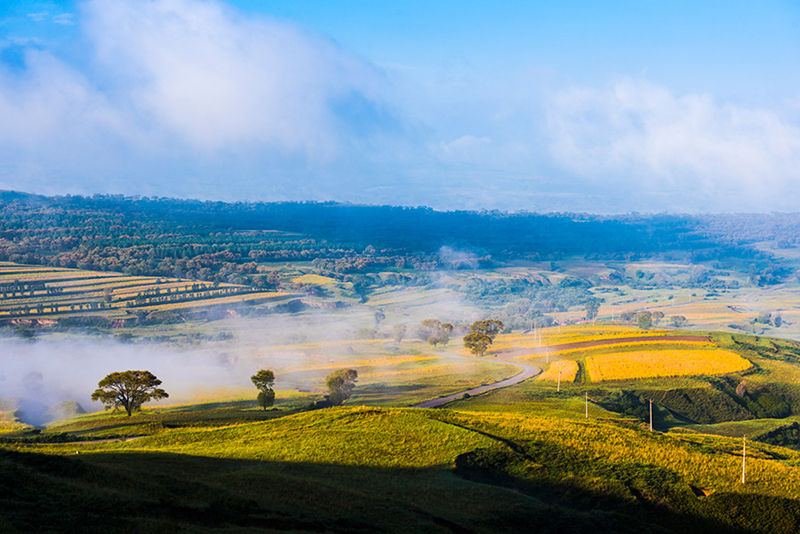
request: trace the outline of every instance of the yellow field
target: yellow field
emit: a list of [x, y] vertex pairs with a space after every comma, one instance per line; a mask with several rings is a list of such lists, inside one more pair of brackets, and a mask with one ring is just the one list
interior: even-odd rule
[[586, 342], [618, 338], [648, 336], [649, 337], [657, 337], [672, 334], [670, 330], [641, 330], [632, 326], [618, 325], [597, 325], [592, 324], [558, 327], [551, 327], [539, 330], [536, 334], [508, 334], [498, 336], [491, 349], [500, 351], [518, 348], [534, 348], [571, 343]]
[[549, 368], [542, 373], [537, 379], [539, 380], [557, 382], [559, 377], [559, 367], [561, 370], [561, 382], [566, 383], [573, 382], [577, 376], [578, 368], [577, 362], [569, 360], [551, 363]]
[[322, 285], [336, 282], [336, 280], [332, 278], [314, 274], [307, 274], [292, 279], [292, 282], [298, 284], [305, 284]]
[[[583, 353], [601, 350], [605, 351], [609, 350], [613, 350], [622, 352], [631, 349], [640, 349], [645, 350], [660, 351], [666, 348], [678, 345], [684, 347], [713, 348], [717, 345], [707, 341], [678, 341], [667, 339], [662, 339], [655, 337], [651, 340], [632, 342], [613, 343], [590, 348], [580, 348], [563, 350], [557, 351], [553, 350], [549, 351], [551, 355], [557, 354], [563, 357], [568, 357]], [[537, 358], [542, 355], [536, 355]]]
[[750, 362], [735, 353], [719, 349], [703, 350], [680, 350], [634, 351], [586, 357], [585, 361], [589, 379], [595, 382], [615, 380], [680, 376], [724, 374], [746, 370], [752, 366]]

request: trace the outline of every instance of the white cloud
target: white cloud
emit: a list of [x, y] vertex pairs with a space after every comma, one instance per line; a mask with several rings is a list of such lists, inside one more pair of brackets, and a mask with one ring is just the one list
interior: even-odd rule
[[45, 143], [74, 139], [76, 134], [97, 128], [114, 129], [120, 126], [114, 112], [98, 91], [91, 86], [83, 76], [46, 52], [30, 50], [25, 55], [26, 69], [21, 75], [0, 72], [0, 118], [0, 141], [20, 145], [27, 148], [34, 148]]
[[47, 43], [14, 41], [20, 62], [0, 65], [0, 187], [46, 193], [90, 193], [103, 192], [233, 199], [250, 198], [335, 198], [340, 184], [354, 191], [363, 190], [367, 174], [349, 173], [346, 165], [369, 165], [389, 142], [381, 129], [394, 120], [384, 99], [387, 84], [380, 69], [342, 50], [331, 41], [284, 21], [247, 17], [220, 2], [199, 0], [90, 0], [80, 5], [78, 28], [86, 45], [52, 50]]
[[376, 71], [341, 51], [329, 41], [308, 34], [291, 25], [270, 20], [246, 19], [219, 3], [190, 0], [94, 0], [85, 6], [85, 26], [98, 52], [99, 62], [107, 76], [113, 76], [125, 99], [139, 115], [149, 117], [153, 127], [162, 129], [200, 149], [227, 148], [255, 144], [316, 156], [334, 154], [338, 144], [335, 115], [331, 110], [331, 102], [352, 92], [370, 93], [379, 82]]
[[54, 23], [65, 25], [74, 25], [74, 14], [70, 13], [63, 13], [53, 17], [52, 19]]
[[659, 180], [665, 185], [657, 186], [666, 192], [688, 187], [697, 193], [699, 187], [707, 193], [740, 189], [766, 194], [766, 187], [785, 187], [797, 176], [796, 169], [800, 168], [800, 129], [776, 111], [719, 103], [709, 95], [675, 95], [663, 87], [628, 80], [618, 83], [608, 90], [576, 88], [557, 93], [549, 106], [547, 124], [552, 141], [551, 150], [555, 159], [567, 168], [587, 176], [605, 177], [616, 174], [639, 180], [643, 177]]

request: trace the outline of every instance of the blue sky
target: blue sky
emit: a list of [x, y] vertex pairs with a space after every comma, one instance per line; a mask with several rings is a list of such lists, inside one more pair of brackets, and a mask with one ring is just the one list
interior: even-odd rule
[[329, 199], [364, 203], [426, 205], [442, 209], [620, 212], [798, 211], [800, 194], [800, 8], [795, 2], [458, 2], [290, 1], [112, 0], [20, 2], [0, 1], [0, 188], [51, 194], [114, 193], [238, 200]]

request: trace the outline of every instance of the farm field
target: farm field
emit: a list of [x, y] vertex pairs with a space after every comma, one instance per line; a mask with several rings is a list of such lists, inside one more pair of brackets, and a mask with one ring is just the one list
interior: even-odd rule
[[553, 362], [552, 364], [547, 364], [547, 368], [542, 374], [537, 377], [538, 380], [543, 380], [553, 382], [560, 382], [567, 383], [575, 381], [579, 368], [577, 362], [569, 360]]
[[283, 292], [261, 292], [243, 286], [151, 277], [134, 277], [121, 274], [58, 268], [28, 267], [0, 261], [0, 320], [13, 318], [36, 319], [53, 319], [91, 314], [114, 319], [125, 319], [135, 312], [149, 313], [229, 305], [245, 302], [267, 302], [287, 300], [294, 295]]
[[733, 352], [715, 349], [683, 349], [665, 348], [661, 350], [635, 350], [587, 357], [585, 361], [589, 380], [596, 382], [645, 378], [680, 376], [719, 375], [744, 371], [751, 367], [750, 362]]

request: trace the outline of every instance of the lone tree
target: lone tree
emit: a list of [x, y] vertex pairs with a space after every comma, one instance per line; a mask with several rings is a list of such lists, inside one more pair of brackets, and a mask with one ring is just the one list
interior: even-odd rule
[[502, 322], [498, 320], [485, 320], [474, 322], [470, 327], [470, 333], [463, 337], [464, 346], [470, 350], [473, 354], [482, 356], [493, 342], [496, 336], [503, 330], [504, 326]]
[[157, 400], [170, 397], [166, 391], [157, 387], [163, 383], [149, 371], [129, 370], [124, 372], [115, 372], [108, 375], [98, 383], [99, 388], [92, 393], [91, 398], [94, 402], [99, 400], [105, 405], [106, 409], [122, 407], [126, 410], [128, 416], [131, 416], [134, 410], [139, 410], [142, 404], [151, 400]]
[[326, 398], [333, 406], [340, 405], [351, 396], [357, 380], [357, 371], [354, 369], [339, 369], [326, 377], [326, 383], [329, 393]]
[[592, 299], [587, 301], [585, 305], [586, 316], [587, 320], [594, 320], [597, 316], [599, 312], [600, 306], [600, 302], [596, 299]]
[[275, 377], [272, 370], [265, 370], [261, 369], [256, 374], [251, 377], [252, 382], [259, 391], [257, 398], [257, 402], [266, 411], [267, 408], [273, 405], [275, 397], [275, 393], [273, 388]]

